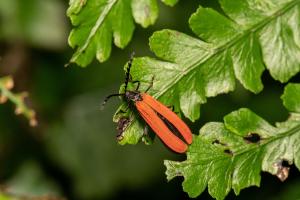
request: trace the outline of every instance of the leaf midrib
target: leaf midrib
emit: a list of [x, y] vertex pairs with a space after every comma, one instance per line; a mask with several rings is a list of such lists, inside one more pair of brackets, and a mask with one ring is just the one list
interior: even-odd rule
[[118, 0], [111, 0], [109, 1], [108, 1], [98, 18], [95, 24], [91, 30], [90, 33], [82, 47], [78, 49], [76, 54], [71, 60], [71, 61], [75, 61], [86, 49], [90, 43], [92, 39], [96, 34], [96, 33], [100, 28], [100, 27], [104, 22], [110, 12], [111, 11]]
[[239, 34], [231, 40], [228, 42], [218, 47], [216, 47], [214, 52], [209, 56], [205, 59], [202, 58], [190, 65], [190, 67], [184, 68], [187, 70], [185, 70], [180, 74], [176, 77], [174, 79], [173, 84], [165, 85], [167, 86], [163, 88], [165, 89], [161, 89], [160, 92], [155, 95], [156, 98], [159, 98], [183, 78], [194, 70], [201, 65], [207, 62], [207, 61], [215, 56], [217, 56], [222, 52], [226, 51], [245, 37], [254, 32], [255, 32], [260, 29], [273, 20], [283, 15], [288, 11], [299, 4], [300, 0], [296, 0], [292, 2], [287, 4], [273, 13], [273, 14], [269, 16], [257, 23], [252, 26], [248, 29]]

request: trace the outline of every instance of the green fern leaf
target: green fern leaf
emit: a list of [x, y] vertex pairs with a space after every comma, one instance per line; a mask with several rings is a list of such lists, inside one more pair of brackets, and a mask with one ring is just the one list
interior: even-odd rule
[[164, 161], [167, 168], [166, 172], [168, 180], [178, 176], [184, 176], [183, 188], [191, 197], [195, 197], [201, 194], [207, 186], [211, 196], [219, 200], [224, 199], [232, 188], [237, 196], [241, 190], [252, 185], [260, 186], [260, 175], [261, 171], [265, 171], [277, 176], [280, 180], [284, 181], [288, 176], [289, 170], [289, 166], [282, 164], [286, 162], [290, 165], [294, 163], [300, 171], [300, 99], [299, 95], [300, 88], [300, 84], [288, 84], [282, 97], [285, 106], [291, 111], [296, 112], [291, 114], [289, 118], [286, 122], [278, 123], [274, 127], [248, 109], [243, 108], [224, 117], [224, 123], [211, 122], [202, 127], [199, 135], [194, 137], [194, 140], [187, 153], [187, 160], [182, 162], [170, 161]]
[[[69, 43], [71, 47], [76, 49], [75, 52], [70, 61], [84, 67], [91, 63], [95, 56], [101, 62], [103, 62], [109, 58], [111, 51], [112, 39], [115, 45], [120, 48], [124, 48], [129, 42], [131, 40], [134, 29], [134, 21], [145, 28], [154, 23], [158, 16], [158, 9], [157, 0], [79, 0], [71, 0], [69, 10], [68, 8], [67, 15], [69, 16], [74, 27], [69, 36]], [[165, 4], [173, 6], [178, 0], [162, 0]]]
[[[150, 46], [153, 52], [164, 61], [147, 57], [135, 58], [131, 73], [133, 80], [139, 80], [142, 84], [141, 91], [149, 85], [150, 80], [154, 75], [154, 84], [149, 93], [167, 105], [175, 105], [175, 111], [180, 111], [193, 122], [200, 117], [200, 105], [207, 101], [207, 97], [211, 97], [234, 90], [236, 78], [247, 89], [255, 93], [259, 92], [264, 88], [260, 77], [266, 67], [273, 78], [282, 82], [286, 82], [300, 70], [300, 42], [299, 38], [300, 22], [300, 0], [288, 0], [284, 1], [272, 0], [255, 1], [249, 0], [220, 0], [221, 5], [227, 17], [212, 9], [200, 7], [190, 18], [189, 23], [192, 30], [200, 39], [172, 30], [163, 30], [154, 33], [150, 40]], [[144, 135], [141, 128], [134, 137], [126, 137], [129, 131], [125, 130], [123, 143], [134, 143]], [[114, 118], [116, 122], [123, 114], [118, 113]]]

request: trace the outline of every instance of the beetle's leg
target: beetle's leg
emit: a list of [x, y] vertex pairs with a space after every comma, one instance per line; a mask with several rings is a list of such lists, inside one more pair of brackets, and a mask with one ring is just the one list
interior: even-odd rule
[[149, 89], [153, 87], [154, 76], [153, 75], [150, 83], [150, 84], [146, 90], [145, 91], [146, 94], [149, 90]]

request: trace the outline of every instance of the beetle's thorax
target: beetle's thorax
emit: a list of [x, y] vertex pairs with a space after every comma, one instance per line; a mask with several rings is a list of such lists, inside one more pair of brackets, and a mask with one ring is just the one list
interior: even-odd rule
[[142, 101], [143, 100], [142, 97], [141, 93], [136, 91], [126, 91], [125, 96], [126, 99], [134, 102], [138, 101]]

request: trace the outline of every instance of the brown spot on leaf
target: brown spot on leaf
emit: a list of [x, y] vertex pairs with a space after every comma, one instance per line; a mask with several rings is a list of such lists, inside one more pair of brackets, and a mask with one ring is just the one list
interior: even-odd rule
[[232, 156], [233, 154], [233, 153], [230, 149], [226, 149], [225, 148], [224, 153], [228, 154]]
[[259, 143], [261, 139], [260, 135], [256, 133], [249, 133], [248, 135], [243, 137], [244, 139], [245, 140], [250, 143]]
[[221, 142], [217, 139], [213, 141], [212, 144], [218, 144], [224, 146], [228, 146], [226, 145], [228, 144], [224, 143]]
[[212, 144], [220, 144], [220, 141], [216, 139], [216, 140], [213, 141]]

